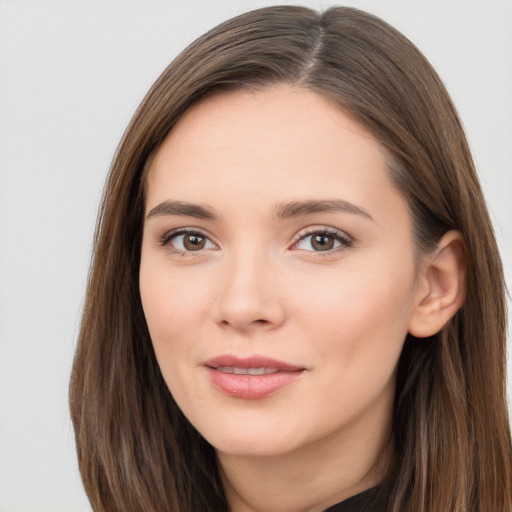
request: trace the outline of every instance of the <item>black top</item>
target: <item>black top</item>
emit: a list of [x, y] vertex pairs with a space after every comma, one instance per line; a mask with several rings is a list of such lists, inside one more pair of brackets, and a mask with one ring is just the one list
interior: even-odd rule
[[328, 508], [325, 512], [384, 512], [384, 508], [383, 508], [379, 498], [379, 487], [374, 487], [365, 491], [364, 491]]

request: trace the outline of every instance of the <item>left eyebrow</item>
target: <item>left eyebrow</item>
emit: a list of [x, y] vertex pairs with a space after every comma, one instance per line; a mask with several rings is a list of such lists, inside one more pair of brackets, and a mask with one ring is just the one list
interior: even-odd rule
[[359, 206], [342, 199], [331, 199], [327, 200], [312, 200], [296, 201], [277, 205], [274, 211], [274, 215], [279, 219], [283, 220], [288, 218], [293, 217], [317, 213], [330, 212], [339, 212], [360, 215], [369, 219], [375, 222], [371, 215], [363, 208]]

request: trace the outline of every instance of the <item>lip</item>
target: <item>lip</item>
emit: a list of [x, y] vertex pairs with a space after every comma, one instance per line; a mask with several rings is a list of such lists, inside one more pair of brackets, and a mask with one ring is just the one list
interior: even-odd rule
[[258, 355], [247, 357], [240, 357], [230, 354], [226, 354], [205, 361], [203, 365], [213, 386], [219, 391], [228, 396], [244, 399], [259, 399], [275, 394], [298, 380], [306, 370], [305, 368], [264, 356]]

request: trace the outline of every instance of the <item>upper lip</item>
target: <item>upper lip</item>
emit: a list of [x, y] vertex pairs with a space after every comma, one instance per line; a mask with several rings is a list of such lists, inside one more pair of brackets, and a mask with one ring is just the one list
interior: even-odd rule
[[304, 367], [298, 366], [265, 356], [261, 355], [257, 355], [246, 357], [241, 357], [230, 354], [225, 354], [210, 359], [204, 362], [203, 365], [210, 368], [226, 367], [241, 368], [271, 368], [283, 371], [288, 371], [290, 372], [304, 370]]

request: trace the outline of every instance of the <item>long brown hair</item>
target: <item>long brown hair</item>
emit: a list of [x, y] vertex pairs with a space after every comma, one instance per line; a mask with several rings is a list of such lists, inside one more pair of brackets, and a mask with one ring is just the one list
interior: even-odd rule
[[407, 200], [412, 214], [417, 245], [422, 251], [433, 247], [444, 232], [455, 228], [463, 234], [466, 250], [466, 303], [439, 334], [425, 340], [406, 338], [399, 366], [393, 430], [395, 451], [390, 474], [383, 484], [389, 512], [509, 512], [512, 508], [512, 457], [505, 387], [505, 291], [501, 264], [490, 221], [461, 123], [445, 89], [432, 67], [410, 41], [380, 19], [352, 8], [332, 8], [321, 14], [303, 7], [281, 6], [256, 10], [225, 22], [198, 39], [171, 63], [148, 93], [133, 118], [116, 153], [105, 189], [94, 242], [94, 252], [70, 389], [70, 402], [82, 479], [95, 512], [202, 511], [220, 512], [229, 510], [219, 476], [214, 450], [194, 429], [176, 405], [161, 376], [142, 311], [138, 283], [144, 204], [144, 175], [150, 159], [182, 114], [198, 100], [220, 88], [270, 85], [282, 82], [309, 89], [332, 99], [358, 119], [388, 150], [390, 177]]

